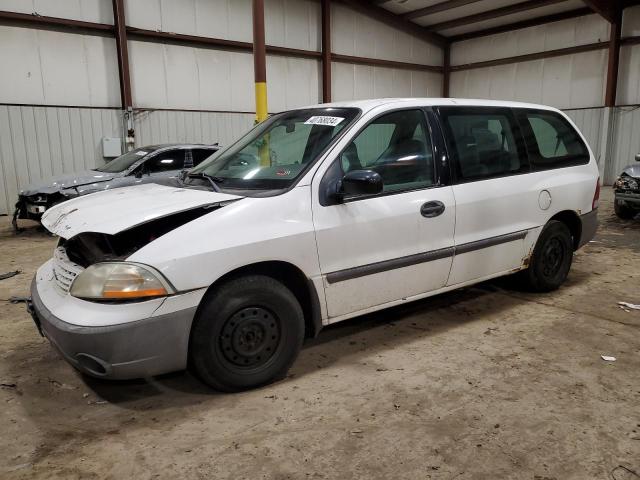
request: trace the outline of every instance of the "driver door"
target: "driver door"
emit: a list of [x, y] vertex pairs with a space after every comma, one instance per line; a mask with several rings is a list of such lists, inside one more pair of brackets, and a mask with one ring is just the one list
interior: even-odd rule
[[[331, 322], [377, 306], [405, 300], [445, 286], [452, 265], [455, 204], [451, 186], [441, 184], [434, 160], [434, 150], [429, 127], [423, 111], [419, 109], [393, 111], [379, 116], [357, 133], [353, 140], [341, 153], [322, 179], [313, 179], [313, 217], [321, 270], [324, 282], [328, 314]], [[326, 181], [336, 181], [330, 178], [332, 169], [339, 169], [339, 177], [352, 170], [373, 170], [381, 175], [384, 185], [382, 194], [346, 198], [342, 201], [321, 198], [320, 192], [325, 191]]]

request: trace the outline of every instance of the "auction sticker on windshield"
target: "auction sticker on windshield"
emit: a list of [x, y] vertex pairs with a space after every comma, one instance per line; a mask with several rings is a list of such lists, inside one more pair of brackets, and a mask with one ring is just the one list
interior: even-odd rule
[[341, 123], [345, 118], [330, 116], [313, 116], [304, 123], [307, 124], [314, 125], [318, 125], [335, 126]]

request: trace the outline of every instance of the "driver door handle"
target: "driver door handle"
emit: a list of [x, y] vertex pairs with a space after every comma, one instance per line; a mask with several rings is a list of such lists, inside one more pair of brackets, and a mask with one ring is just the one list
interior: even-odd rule
[[442, 214], [445, 210], [445, 206], [442, 202], [438, 201], [432, 201], [425, 203], [421, 206], [420, 211], [421, 215], [426, 218], [433, 218], [438, 216]]

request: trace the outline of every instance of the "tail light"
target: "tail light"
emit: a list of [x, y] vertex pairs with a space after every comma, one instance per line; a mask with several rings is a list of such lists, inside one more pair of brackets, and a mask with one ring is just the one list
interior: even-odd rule
[[600, 177], [598, 177], [598, 178], [594, 195], [592, 203], [592, 210], [593, 210], [597, 209], [599, 205], [600, 193]]

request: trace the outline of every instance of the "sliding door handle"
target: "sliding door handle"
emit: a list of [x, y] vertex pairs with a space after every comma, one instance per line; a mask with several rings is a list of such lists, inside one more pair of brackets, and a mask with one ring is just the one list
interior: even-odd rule
[[428, 218], [433, 218], [438, 216], [442, 214], [445, 210], [445, 206], [442, 202], [438, 201], [429, 201], [431, 202], [424, 203], [421, 207], [420, 212], [423, 217]]

